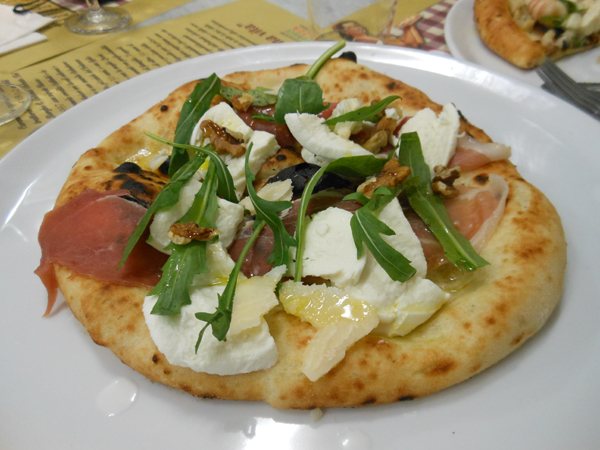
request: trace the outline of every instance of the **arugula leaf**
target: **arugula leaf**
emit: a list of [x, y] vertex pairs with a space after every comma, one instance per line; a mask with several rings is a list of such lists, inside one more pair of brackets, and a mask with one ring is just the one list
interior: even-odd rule
[[329, 105], [325, 105], [323, 99], [323, 92], [321, 88], [314, 79], [321, 68], [335, 53], [345, 46], [345, 41], [339, 41], [322, 55], [315, 62], [311, 67], [305, 76], [292, 79], [286, 79], [279, 90], [277, 103], [275, 108], [274, 119], [277, 124], [285, 124], [285, 115], [289, 113], [304, 113], [317, 114], [327, 109]]
[[273, 116], [268, 115], [268, 114], [257, 112], [258, 113], [254, 113], [252, 116], [253, 119], [258, 119], [268, 121], [266, 122], [276, 123], [276, 121]]
[[285, 115], [289, 113], [303, 113], [318, 114], [327, 109], [330, 104], [324, 104], [323, 95], [323, 91], [316, 81], [307, 77], [300, 77], [298, 78], [285, 80], [279, 91], [279, 95], [274, 114], [274, 119], [277, 124], [285, 124]]
[[[175, 144], [189, 144], [193, 130], [199, 120], [205, 112], [209, 109], [213, 97], [219, 93], [221, 89], [221, 81], [217, 75], [213, 74], [201, 82], [197, 83], [189, 98], [184, 102], [176, 128], [174, 139]], [[171, 160], [169, 168], [169, 176], [173, 176], [179, 169], [184, 164], [189, 160], [189, 154], [181, 147], [174, 147], [171, 156]]]
[[489, 264], [486, 260], [481, 257], [473, 248], [470, 242], [453, 226], [443, 202], [439, 197], [433, 194], [430, 181], [430, 167], [425, 163], [419, 138], [416, 132], [402, 134], [398, 159], [401, 165], [410, 167], [411, 173], [406, 182], [419, 178], [417, 182], [406, 188], [406, 191], [410, 205], [430, 229], [443, 246], [447, 258], [461, 270], [471, 271]]
[[296, 249], [294, 281], [298, 282], [301, 281], [303, 269], [303, 257], [305, 237], [306, 219], [306, 211], [313, 191], [316, 185], [322, 176], [327, 170], [327, 164], [318, 170], [312, 177], [309, 182], [305, 187], [301, 198], [297, 220], [296, 235], [297, 245]]
[[213, 313], [200, 312], [195, 314], [195, 318], [207, 322], [200, 332], [195, 347], [196, 354], [207, 326], [211, 325], [213, 335], [220, 341], [225, 340], [231, 321], [235, 291], [239, 274], [247, 253], [266, 224], [264, 221], [258, 220], [254, 226], [254, 231], [247, 242], [239, 256], [237, 261], [230, 275], [223, 294], [218, 295], [218, 305], [216, 311]]
[[147, 135], [152, 138], [158, 141], [178, 148], [189, 149], [211, 157], [210, 161], [217, 165], [216, 166], [217, 172], [216, 173], [219, 180], [217, 194], [223, 198], [233, 203], [238, 203], [235, 189], [231, 175], [224, 161], [219, 156], [217, 152], [208, 148], [195, 146], [187, 144], [178, 144], [174, 143], [148, 132]]
[[160, 209], [169, 207], [174, 205], [178, 202], [180, 192], [183, 187], [204, 162], [207, 157], [202, 154], [196, 154], [174, 174], [169, 183], [167, 183], [159, 193], [144, 215], [140, 220], [132, 233], [126, 246], [120, 263], [117, 270], [121, 268], [149, 223], [153, 215]]
[[268, 263], [277, 266], [284, 264], [289, 268], [289, 247], [297, 245], [296, 241], [288, 232], [285, 228], [283, 222], [278, 214], [280, 212], [291, 207], [292, 203], [288, 201], [278, 201], [274, 202], [263, 199], [258, 196], [253, 186], [255, 175], [250, 171], [248, 163], [252, 145], [251, 143], [246, 153], [245, 170], [246, 180], [249, 196], [256, 212], [257, 221], [254, 222], [254, 228], [260, 220], [266, 222], [273, 232], [274, 238], [274, 247], [272, 252], [268, 259]]
[[377, 116], [391, 103], [401, 97], [394, 95], [393, 96], [389, 96], [382, 100], [372, 105], [359, 108], [359, 109], [329, 119], [324, 122], [324, 124], [330, 126], [341, 122], [354, 121], [367, 121], [376, 122], [378, 118]]
[[274, 94], [268, 93], [271, 89], [263, 87], [258, 87], [254, 89], [246, 91], [233, 87], [229, 86], [221, 86], [220, 94], [228, 100], [232, 102], [232, 97], [236, 95], [241, 95], [246, 93], [254, 97], [252, 104], [254, 106], [265, 106], [277, 103], [278, 96]]
[[149, 295], [154, 295], [158, 294], [158, 300], [151, 312], [152, 314], [163, 315], [174, 315], [179, 314], [182, 306], [191, 304], [191, 299], [189, 293], [189, 288], [196, 274], [209, 272], [206, 260], [206, 250], [207, 242], [194, 240], [188, 244], [183, 246], [172, 243], [166, 248], [173, 251], [163, 268], [163, 273], [159, 282], [150, 293]]
[[343, 157], [330, 162], [327, 167], [327, 172], [332, 172], [348, 178], [366, 178], [378, 173], [382, 170], [387, 161], [386, 159], [377, 157], [373, 155], [363, 155], [359, 156]]
[[216, 228], [216, 223], [215, 219], [218, 208], [218, 200], [216, 186], [218, 183], [215, 174], [216, 169], [213, 161], [211, 158], [207, 173], [200, 189], [196, 195], [192, 206], [178, 222], [183, 223], [195, 222], [199, 227], [212, 228]]
[[382, 234], [390, 236], [396, 233], [373, 214], [388, 203], [396, 198], [402, 186], [392, 189], [383, 186], [376, 189], [370, 200], [362, 194], [358, 193], [348, 195], [344, 198], [358, 200], [364, 205], [355, 212], [351, 220], [351, 226], [353, 237], [357, 250], [357, 258], [362, 257], [365, 244], [378, 263], [394, 281], [405, 282], [414, 276], [416, 269], [410, 265], [410, 261], [403, 255], [387, 243], [380, 235]]

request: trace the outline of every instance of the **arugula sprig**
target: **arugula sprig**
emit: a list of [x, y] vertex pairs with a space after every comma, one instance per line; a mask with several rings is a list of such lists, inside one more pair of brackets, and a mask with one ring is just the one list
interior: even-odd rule
[[175, 147], [176, 148], [188, 149], [207, 156], [210, 156], [210, 160], [216, 165], [216, 174], [219, 180], [217, 194], [226, 200], [234, 203], [238, 203], [235, 189], [231, 175], [224, 161], [219, 157], [218, 153], [210, 148], [204, 147], [200, 147], [187, 144], [180, 144], [172, 142], [150, 133], [145, 133], [150, 137], [158, 141]]
[[252, 149], [252, 143], [247, 150], [245, 160], [245, 174], [249, 196], [256, 211], [256, 218], [253, 225], [253, 232], [243, 249], [230, 275], [223, 294], [218, 295], [218, 305], [216, 311], [212, 313], [200, 312], [195, 314], [196, 318], [206, 322], [199, 334], [195, 349], [197, 351], [207, 327], [211, 325], [213, 335], [220, 341], [225, 340], [230, 326], [237, 280], [247, 253], [262, 230], [267, 224], [274, 233], [274, 249], [268, 260], [270, 264], [277, 266], [284, 264], [289, 267], [289, 247], [296, 245], [296, 240], [289, 235], [277, 213], [292, 206], [291, 202], [283, 201], [273, 202], [259, 198], [253, 186], [254, 176], [249, 168], [249, 156]]
[[430, 167], [425, 163], [419, 138], [416, 132], [402, 134], [398, 158], [400, 164], [411, 168], [411, 174], [404, 183], [414, 181], [412, 185], [406, 188], [406, 192], [410, 205], [430, 229], [443, 246], [447, 258], [461, 270], [471, 271], [489, 264], [486, 260], [481, 257], [473, 248], [470, 242], [453, 226], [442, 200], [437, 196], [433, 194], [430, 181]]
[[394, 231], [387, 225], [376, 217], [375, 213], [397, 197], [403, 186], [400, 185], [393, 189], [383, 186], [377, 188], [370, 199], [360, 193], [349, 194], [345, 199], [355, 199], [364, 205], [355, 212], [351, 220], [351, 227], [358, 258], [362, 257], [365, 245], [379, 264], [394, 281], [405, 282], [414, 276], [416, 270], [407, 258], [391, 246], [382, 238], [381, 234], [389, 236], [396, 235]]
[[201, 273], [207, 273], [210, 271], [207, 265], [206, 250], [207, 242], [194, 240], [186, 245], [169, 244], [165, 249], [173, 251], [163, 267], [161, 279], [148, 295], [159, 295], [157, 300], [150, 314], [163, 315], [175, 315], [180, 313], [181, 307], [191, 304], [191, 300], [189, 290], [195, 276]]
[[253, 185], [256, 176], [250, 171], [248, 163], [252, 145], [251, 143], [246, 153], [245, 173], [248, 193], [256, 212], [256, 219], [254, 223], [254, 230], [262, 220], [270, 227], [273, 232], [274, 238], [274, 246], [273, 251], [268, 259], [268, 263], [277, 266], [284, 264], [289, 268], [289, 248], [297, 245], [296, 241], [288, 232], [285, 228], [283, 222], [278, 214], [282, 211], [291, 207], [292, 203], [288, 201], [276, 201], [274, 202], [263, 199], [257, 195]]
[[336, 53], [345, 46], [345, 41], [339, 41], [318, 58], [308, 71], [306, 75], [296, 78], [290, 79], [286, 79], [279, 90], [278, 97], [273, 118], [276, 124], [285, 124], [285, 115], [289, 113], [304, 113], [317, 114], [328, 108], [330, 104], [324, 104], [322, 89], [314, 79], [324, 64]]
[[231, 102], [233, 97], [236, 95], [241, 95], [245, 93], [249, 94], [254, 98], [252, 102], [252, 106], [265, 106], [277, 103], [278, 95], [270, 93], [271, 89], [263, 87], [258, 87], [254, 89], [245, 91], [234, 87], [228, 86], [221, 86], [220, 96], [221, 95]]
[[200, 332], [195, 347], [195, 352], [197, 352], [205, 331], [209, 325], [212, 329], [213, 336], [220, 341], [226, 340], [227, 333], [230, 327], [232, 315], [234, 298], [239, 274], [247, 253], [266, 224], [264, 221], [259, 221], [239, 256], [238, 260], [229, 276], [228, 282], [223, 293], [218, 295], [218, 305], [216, 311], [213, 313], [200, 312], [195, 314], [196, 319], [207, 322]]
[[372, 105], [359, 108], [336, 117], [333, 117], [325, 121], [324, 124], [330, 126], [342, 122], [353, 121], [365, 121], [376, 122], [378, 119], [378, 115], [391, 103], [401, 97], [394, 95], [393, 96], [389, 96]]
[[[189, 244], [183, 245], [170, 244], [165, 248], [173, 251], [164, 267], [161, 279], [155, 288], [151, 291], [150, 295], [158, 295], [158, 299], [151, 312], [152, 314], [165, 315], [172, 315], [179, 314], [182, 306], [191, 304], [189, 289], [196, 275], [210, 272], [207, 262], [206, 251], [208, 242], [192, 240]], [[205, 179], [190, 208], [178, 222], [183, 223], [195, 222], [199, 227], [216, 228], [216, 216], [218, 208], [216, 165], [211, 158]]]
[[[193, 91], [183, 105], [176, 128], [174, 139], [175, 144], [188, 144], [194, 128], [201, 117], [210, 107], [212, 100], [221, 90], [221, 79], [214, 73], [201, 82], [197, 83]], [[169, 176], [173, 177], [176, 172], [188, 161], [190, 157], [184, 147], [177, 146], [173, 148], [169, 169]]]
[[179, 200], [180, 191], [204, 162], [207, 157], [203, 154], [199, 153], [195, 155], [176, 172], [168, 184], [164, 186], [138, 223], [130, 236], [117, 270], [120, 269], [125, 262], [149, 223], [153, 215], [161, 209], [175, 205]]

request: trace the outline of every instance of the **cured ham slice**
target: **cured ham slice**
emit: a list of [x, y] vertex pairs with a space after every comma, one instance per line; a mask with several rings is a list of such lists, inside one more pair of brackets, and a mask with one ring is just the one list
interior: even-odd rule
[[[496, 229], [504, 213], [505, 204], [509, 189], [505, 180], [499, 174], [469, 176], [464, 176], [453, 183], [459, 192], [458, 196], [445, 201], [445, 205], [453, 224], [459, 232], [469, 239], [475, 250], [479, 252]], [[428, 266], [428, 270], [432, 270], [447, 262], [444, 253], [443, 247], [419, 217], [414, 212], [408, 212], [406, 215], [415, 233], [419, 238], [424, 251]]]
[[511, 156], [511, 148], [505, 145], [496, 143], [483, 143], [465, 134], [458, 136], [456, 152], [449, 162], [447, 167], [451, 167], [460, 166], [462, 173], [472, 171], [489, 163], [495, 161], [506, 159]]
[[48, 305], [44, 316], [50, 313], [56, 300], [58, 286], [52, 264], [60, 264], [79, 274], [89, 276], [105, 282], [126, 285], [135, 285], [153, 286], [160, 280], [162, 267], [166, 261], [167, 256], [150, 247], [142, 237], [121, 269], [117, 269], [130, 235], [146, 210], [143, 206], [122, 198], [130, 193], [126, 190], [119, 190], [102, 192], [87, 190], [65, 204], [51, 211], [45, 215], [38, 237], [42, 251], [40, 266], [34, 271], [41, 279], [48, 291]]

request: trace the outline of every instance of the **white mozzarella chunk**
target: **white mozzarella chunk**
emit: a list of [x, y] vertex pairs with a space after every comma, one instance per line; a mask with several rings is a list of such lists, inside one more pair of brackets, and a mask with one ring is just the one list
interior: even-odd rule
[[226, 128], [227, 132], [237, 139], [247, 143], [253, 134], [253, 130], [238, 116], [230, 105], [222, 101], [208, 110], [200, 119], [196, 125], [191, 135], [190, 144], [200, 146], [204, 145], [204, 136], [200, 124], [205, 120], [210, 120], [222, 127]]
[[219, 197], [217, 201], [219, 207], [216, 214], [215, 222], [216, 226], [219, 231], [219, 236], [218, 238], [225, 248], [229, 247], [237, 234], [238, 228], [243, 219], [244, 213], [244, 209], [242, 205], [230, 202]]
[[[258, 196], [269, 201], [291, 201], [293, 194], [293, 187], [291, 179], [288, 179], [265, 184], [257, 193]], [[245, 197], [238, 203], [253, 215], [257, 214], [250, 198], [250, 197]]]
[[[427, 269], [425, 257], [420, 243], [406, 219], [398, 202], [393, 200], [375, 215], [390, 227], [397, 234], [390, 236], [381, 235], [384, 240], [410, 260], [412, 265], [417, 271], [414, 277], [404, 283], [397, 282], [391, 279], [369, 251], [364, 269], [358, 282], [345, 288], [350, 296], [368, 302], [376, 308], [380, 319], [380, 329], [386, 333], [406, 333], [424, 321], [439, 308], [448, 297], [439, 287], [429, 280], [424, 279]], [[423, 314], [419, 306], [428, 314]]]
[[423, 154], [425, 161], [428, 165], [433, 176], [435, 166], [440, 165], [446, 166], [454, 154], [456, 147], [460, 121], [458, 113], [455, 107], [451, 104], [446, 104], [438, 117], [432, 109], [428, 108], [419, 111], [403, 125], [400, 131], [400, 135], [410, 132], [417, 132], [420, 140]]
[[[358, 121], [355, 122], [352, 121], [342, 122], [335, 124], [333, 132], [345, 139], [349, 139], [351, 135], [361, 131], [362, 127], [362, 122]], [[348, 98], [350, 99], [345, 99], [338, 103], [338, 104], [331, 114], [331, 119], [342, 115], [359, 109], [361, 105], [359, 100], [355, 98]]]
[[355, 143], [336, 134], [329, 129], [329, 127], [323, 124], [324, 120], [316, 115], [301, 113], [290, 113], [285, 115], [285, 121], [292, 134], [304, 148], [315, 155], [326, 158], [333, 159], [350, 156], [372, 155], [372, 153]]
[[322, 167], [330, 163], [333, 159], [321, 157], [314, 154], [307, 150], [308, 149], [303, 148], [301, 151], [301, 155], [305, 162], [306, 162], [310, 164], [314, 164], [319, 166]]
[[406, 284], [406, 288], [403, 293], [399, 296], [391, 309], [395, 314], [395, 318], [388, 323], [381, 321], [377, 328], [377, 332], [391, 336], [404, 336], [429, 319], [448, 299], [448, 295], [444, 292], [434, 283], [430, 280], [415, 276], [414, 279], [409, 280]]
[[394, 108], [386, 108], [385, 110], [385, 114], [386, 118], [390, 118], [395, 120], [398, 121], [400, 120], [400, 117], [396, 109]]
[[226, 250], [222, 243], [217, 241], [217, 242], [208, 244], [206, 252], [208, 272], [209, 273], [201, 273], [195, 276], [192, 285], [192, 289], [198, 289], [205, 286], [220, 284], [226, 284], [230, 274], [234, 267], [235, 263]]
[[[248, 160], [248, 164], [251, 172], [256, 175], [262, 166], [269, 157], [275, 154], [280, 147], [279, 146], [274, 135], [270, 133], [262, 131], [255, 131], [249, 143], [253, 143]], [[230, 155], [226, 155], [225, 161], [231, 174], [238, 198], [241, 198], [246, 189], [245, 166], [245, 156], [234, 158]]]
[[214, 312], [218, 304], [218, 295], [223, 293], [225, 285], [215, 285], [193, 290], [190, 294], [192, 303], [181, 308], [181, 314], [170, 316], [154, 315], [150, 313], [157, 300], [157, 296], [146, 297], [143, 307], [144, 316], [153, 341], [171, 364], [190, 368], [195, 371], [221, 375], [230, 375], [250, 372], [269, 368], [276, 363], [278, 356], [277, 348], [265, 320], [261, 318], [258, 325], [232, 336], [228, 335], [226, 341], [218, 341], [212, 334], [210, 328], [205, 332], [197, 352], [195, 352], [195, 346], [199, 333], [206, 323], [194, 317], [197, 312]]
[[[196, 194], [200, 189], [203, 184], [192, 177], [181, 190], [179, 200], [176, 204], [169, 208], [156, 213], [150, 226], [150, 236], [148, 243], [159, 250], [165, 252], [164, 248], [171, 242], [168, 236], [169, 227], [183, 217], [192, 205]], [[217, 200], [219, 207], [215, 217], [216, 226], [219, 231], [219, 240], [227, 247], [233, 242], [239, 225], [243, 219], [244, 209], [241, 205], [220, 198]]]
[[304, 252], [303, 257], [303, 276], [316, 276], [331, 280], [336, 287], [342, 288], [357, 282], [364, 268], [366, 260], [366, 251], [358, 260], [350, 223], [353, 213], [339, 208], [331, 207], [314, 215], [306, 227]]

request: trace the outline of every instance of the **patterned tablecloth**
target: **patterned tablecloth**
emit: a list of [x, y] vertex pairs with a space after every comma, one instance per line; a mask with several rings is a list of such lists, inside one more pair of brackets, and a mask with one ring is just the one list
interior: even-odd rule
[[389, 44], [426, 50], [430, 50], [450, 52], [445, 40], [444, 33], [445, 20], [447, 15], [451, 8], [458, 0], [444, 0], [394, 25], [390, 34], [390, 38], [385, 40], [385, 44]]

